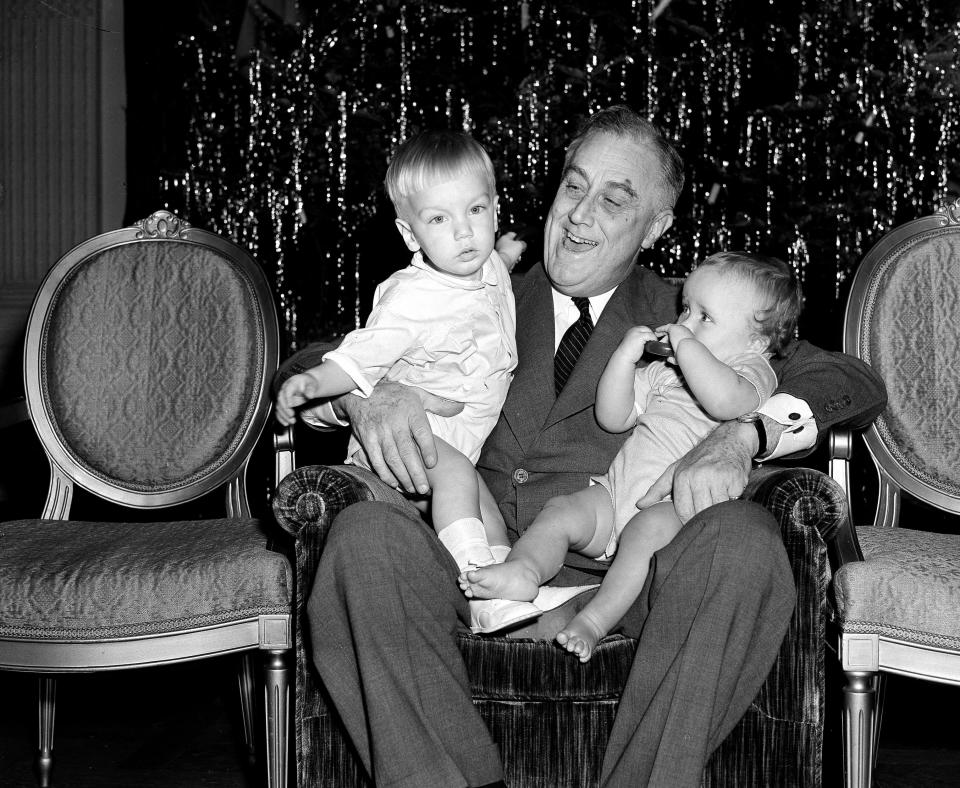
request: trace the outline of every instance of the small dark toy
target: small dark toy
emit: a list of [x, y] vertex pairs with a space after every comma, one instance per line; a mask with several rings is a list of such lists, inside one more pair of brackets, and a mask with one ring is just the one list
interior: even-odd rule
[[670, 344], [668, 343], [651, 340], [645, 343], [644, 348], [645, 354], [657, 356], [665, 358], [671, 356], [673, 352]]

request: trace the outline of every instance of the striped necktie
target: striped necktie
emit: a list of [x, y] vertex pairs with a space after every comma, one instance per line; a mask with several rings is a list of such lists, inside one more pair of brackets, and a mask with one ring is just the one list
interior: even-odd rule
[[559, 344], [555, 357], [555, 393], [559, 395], [570, 375], [593, 330], [593, 324], [589, 310], [589, 299], [584, 297], [571, 297], [580, 313], [578, 320], [571, 325], [564, 334]]

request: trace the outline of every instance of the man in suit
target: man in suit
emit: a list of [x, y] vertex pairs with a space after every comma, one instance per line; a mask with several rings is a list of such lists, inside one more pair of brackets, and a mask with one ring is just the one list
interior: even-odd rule
[[[653, 496], [671, 492], [685, 528], [656, 555], [642, 595], [621, 624], [621, 631], [638, 639], [638, 650], [605, 754], [603, 785], [698, 785], [705, 761], [747, 709], [775, 659], [795, 601], [792, 577], [773, 517], [759, 506], [739, 500], [753, 459], [804, 451], [834, 424], [865, 425], [884, 406], [881, 381], [860, 362], [797, 342], [774, 364], [782, 385], [753, 421], [725, 423], [656, 484]], [[677, 317], [676, 291], [636, 262], [642, 249], [651, 247], [672, 224], [674, 203], [683, 183], [681, 160], [655, 128], [624, 106], [595, 113], [568, 149], [561, 183], [546, 222], [543, 261], [515, 283], [519, 365], [499, 422], [477, 463], [514, 536], [523, 532], [547, 498], [584, 487], [591, 475], [604, 473], [625, 436], [605, 433], [592, 417], [596, 383], [607, 359], [630, 325], [661, 325]], [[503, 784], [499, 753], [471, 700], [469, 682], [456, 643], [456, 631], [470, 621], [467, 601], [457, 587], [457, 566], [414, 510], [381, 503], [362, 503], [343, 511], [329, 534], [308, 606], [314, 661], [367, 770], [379, 786], [477, 786]], [[448, 414], [452, 405], [397, 385], [385, 385], [367, 401], [347, 396], [333, 403], [333, 410], [352, 425], [380, 477], [409, 491], [427, 491], [423, 467], [436, 457], [422, 407]], [[569, 327], [581, 320], [590, 335], [565, 382], [559, 380], [553, 357]], [[552, 583], [564, 586], [596, 581], [599, 568], [584, 558], [572, 559]]]

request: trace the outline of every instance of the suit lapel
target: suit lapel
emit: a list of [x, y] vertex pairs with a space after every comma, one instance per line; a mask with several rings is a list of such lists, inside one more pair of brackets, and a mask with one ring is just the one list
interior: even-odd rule
[[611, 296], [590, 338], [567, 383], [551, 409], [544, 426], [548, 427], [580, 411], [593, 406], [595, 402], [597, 384], [610, 355], [619, 343], [627, 329], [634, 325], [645, 324], [655, 328], [664, 318], [662, 314], [658, 315], [656, 306], [652, 297], [650, 284], [655, 275], [646, 269], [635, 267], [631, 274]]
[[559, 398], [553, 396], [554, 323], [552, 290], [540, 264], [527, 273], [516, 289], [517, 337], [519, 365], [503, 409], [503, 415], [521, 446], [527, 448], [538, 439], [544, 429], [594, 404], [597, 384], [610, 354], [629, 327], [638, 324], [657, 324], [676, 315], [665, 314], [662, 299], [659, 308], [651, 293], [651, 283], [660, 281], [651, 271], [637, 266], [609, 300], [584, 350]]
[[503, 409], [503, 415], [520, 444], [526, 447], [535, 441], [554, 403], [553, 388], [554, 327], [552, 290], [540, 264], [527, 273], [521, 287], [517, 288], [517, 342], [519, 363]]

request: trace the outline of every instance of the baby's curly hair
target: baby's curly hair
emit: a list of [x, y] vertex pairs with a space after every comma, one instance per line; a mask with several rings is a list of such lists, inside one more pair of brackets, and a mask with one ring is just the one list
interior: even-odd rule
[[723, 271], [732, 273], [754, 284], [759, 294], [767, 299], [767, 307], [756, 312], [754, 316], [757, 326], [757, 331], [769, 340], [768, 351], [778, 356], [794, 338], [803, 300], [802, 292], [793, 268], [778, 258], [742, 251], [726, 251], [710, 255], [697, 267], [718, 266]]

